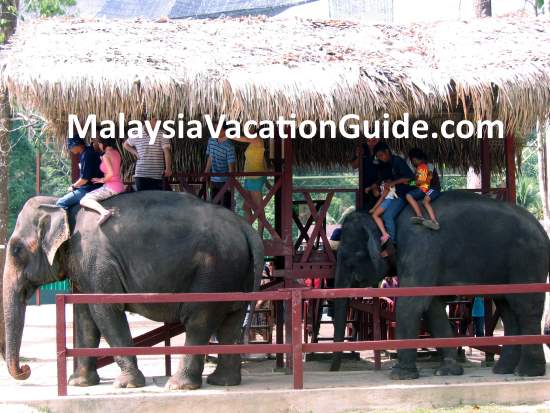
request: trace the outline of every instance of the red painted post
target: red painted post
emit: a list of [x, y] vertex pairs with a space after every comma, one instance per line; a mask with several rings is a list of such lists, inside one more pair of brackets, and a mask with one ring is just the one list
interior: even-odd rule
[[[380, 297], [373, 297], [373, 339], [376, 341], [381, 340], [381, 335], [380, 314]], [[381, 354], [380, 350], [374, 350], [374, 361], [375, 359], [374, 368], [376, 370], [381, 370]]]
[[481, 142], [481, 186], [482, 194], [488, 193], [491, 187], [491, 160], [490, 153], [489, 140], [488, 136], [484, 132]]
[[513, 132], [510, 133], [505, 136], [505, 145], [506, 167], [506, 200], [512, 203], [516, 203], [516, 173], [515, 150], [515, 138]]
[[[276, 336], [276, 344], [283, 344], [284, 334], [284, 307], [282, 301], [276, 301], [275, 306]], [[275, 177], [275, 184], [282, 180], [284, 185], [284, 177], [282, 174], [283, 169], [282, 152], [282, 141], [281, 137], [277, 135], [274, 138], [275, 159], [274, 160], [275, 171], [280, 174]], [[283, 212], [284, 206], [282, 193], [282, 189], [275, 194], [275, 228], [278, 234], [282, 234], [283, 220]], [[276, 353], [276, 369], [280, 370], [284, 368], [284, 354]], [[275, 257], [275, 267], [277, 270], [285, 268], [284, 257]]]
[[292, 357], [293, 379], [294, 390], [303, 389], [303, 369], [302, 336], [302, 289], [293, 289], [291, 297], [292, 319], [291, 318], [292, 330]]
[[[165, 358], [165, 375], [168, 377], [172, 376], [171, 375], [171, 355], [166, 353]], [[166, 331], [165, 347], [170, 347], [171, 345], [170, 335], [170, 331], [168, 328]], [[166, 327], [169, 325], [166, 323], [164, 323], [164, 326]]]
[[56, 337], [57, 359], [57, 376], [58, 396], [67, 396], [67, 371], [66, 348], [66, 330], [65, 307], [65, 294], [58, 294], [56, 297]]

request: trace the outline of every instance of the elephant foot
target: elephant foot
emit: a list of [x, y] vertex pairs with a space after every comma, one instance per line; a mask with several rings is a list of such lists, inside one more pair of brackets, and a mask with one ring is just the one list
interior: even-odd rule
[[435, 375], [438, 376], [461, 375], [464, 373], [463, 367], [453, 359], [445, 359], [439, 368], [435, 370]]
[[501, 357], [495, 364], [492, 369], [493, 373], [496, 374], [510, 374], [514, 373], [515, 368], [516, 364], [511, 362], [507, 361]]
[[202, 385], [202, 380], [201, 376], [198, 380], [192, 380], [188, 377], [172, 376], [168, 381], [165, 386], [165, 390], [194, 390], [199, 389]]
[[417, 367], [407, 368], [402, 368], [397, 364], [392, 367], [392, 370], [389, 377], [393, 380], [411, 380], [419, 378], [419, 373]]
[[520, 362], [514, 371], [515, 376], [529, 377], [540, 376], [544, 376], [546, 372], [546, 365], [541, 363], [522, 363]]
[[330, 370], [331, 372], [338, 371], [340, 370], [341, 366], [341, 355], [334, 355], [331, 363]]
[[136, 370], [134, 371], [121, 373], [114, 382], [113, 385], [116, 388], [135, 388], [144, 387], [146, 382], [144, 376], [140, 370]]
[[235, 386], [241, 384], [241, 376], [240, 371], [237, 373], [229, 374], [219, 371], [217, 368], [214, 372], [207, 377], [207, 383], [211, 385], [224, 386]]
[[68, 381], [68, 385], [72, 386], [81, 387], [85, 387], [97, 385], [101, 382], [97, 371], [86, 371], [80, 370], [80, 371], [73, 373], [70, 377]]

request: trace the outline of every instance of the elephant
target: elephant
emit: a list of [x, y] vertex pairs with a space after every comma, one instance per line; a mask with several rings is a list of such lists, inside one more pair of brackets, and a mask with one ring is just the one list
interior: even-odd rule
[[[446, 191], [433, 205], [442, 227], [437, 232], [410, 223], [411, 209], [407, 207], [397, 218], [397, 244], [394, 263], [401, 287], [445, 286], [478, 284], [545, 283], [549, 272], [550, 244], [547, 234], [537, 220], [526, 210], [518, 206], [466, 191]], [[380, 234], [368, 212], [358, 211], [349, 215], [343, 224], [341, 242], [338, 249], [335, 288], [374, 287], [387, 274], [389, 263], [380, 255]], [[443, 338], [453, 336], [442, 297], [399, 297], [396, 302], [396, 339], [418, 338], [421, 320], [424, 316], [432, 336]], [[544, 303], [544, 293], [500, 295], [493, 297], [503, 321], [505, 335], [540, 334]], [[504, 346], [498, 362], [492, 367], [495, 374], [515, 373], [524, 376], [545, 375], [545, 360], [542, 345]], [[414, 379], [419, 377], [416, 361], [416, 349], [398, 350], [398, 360], [391, 372], [391, 379]], [[438, 375], [459, 375], [463, 373], [462, 366], [456, 362], [456, 349], [440, 349], [444, 360], [435, 372]], [[334, 330], [334, 342], [342, 342], [344, 337], [348, 300], [340, 299], [335, 301]], [[339, 370], [341, 363], [341, 353], [333, 353], [331, 371]]]
[[[6, 333], [6, 361], [9, 372], [14, 378], [24, 380], [30, 376], [30, 368], [26, 365], [20, 366], [19, 357], [27, 301], [39, 286], [67, 278], [83, 293], [192, 293], [249, 292], [258, 290], [264, 263], [263, 243], [258, 233], [241, 217], [229, 210], [203, 201], [191, 194], [160, 191], [144, 191], [118, 195], [104, 202], [104, 206], [115, 211], [111, 220], [99, 228], [96, 213], [76, 206], [67, 211], [53, 206], [57, 198], [40, 196], [29, 199], [19, 214], [14, 231], [8, 243], [3, 282], [3, 298]], [[131, 311], [158, 322], [182, 322], [186, 331], [185, 345], [206, 345], [214, 333], [220, 344], [234, 344], [240, 341], [242, 326], [248, 302], [216, 302], [210, 303], [131, 304], [120, 305], [94, 304], [75, 306], [76, 347], [98, 347], [101, 335], [112, 347], [128, 347], [133, 343], [125, 311]], [[167, 390], [201, 388], [204, 356], [186, 355], [181, 358], [178, 370], [166, 383]], [[241, 355], [219, 355], [216, 371], [208, 376], [207, 383], [215, 385], [238, 385], [241, 381]], [[145, 379], [138, 367], [136, 357], [114, 357], [121, 371], [114, 385], [121, 388], [145, 386]], [[69, 385], [88, 386], [99, 384], [95, 357], [78, 358], [76, 369], [69, 379]]]

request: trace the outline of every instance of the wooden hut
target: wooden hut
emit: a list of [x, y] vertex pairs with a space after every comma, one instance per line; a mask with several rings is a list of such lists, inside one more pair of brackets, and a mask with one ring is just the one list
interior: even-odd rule
[[[8, 91], [12, 107], [39, 113], [47, 120], [49, 131], [62, 149], [66, 140], [68, 114], [77, 114], [82, 121], [91, 113], [102, 119], [116, 120], [122, 111], [128, 119], [142, 119], [145, 114], [154, 114], [160, 119], [176, 119], [179, 113], [186, 120], [201, 120], [207, 113], [215, 118], [221, 114], [238, 121], [289, 119], [294, 112], [297, 120], [337, 120], [350, 113], [359, 115], [361, 120], [381, 120], [386, 112], [392, 122], [406, 114], [428, 122], [432, 131], [437, 131], [444, 120], [502, 120], [505, 126], [505, 139], [489, 139], [485, 136], [469, 139], [391, 139], [391, 145], [401, 152], [418, 145], [440, 165], [465, 171], [470, 167], [482, 171], [482, 193], [490, 192], [490, 171], [506, 171], [507, 185], [503, 195], [512, 202], [515, 198], [515, 162], [525, 134], [539, 121], [547, 120], [550, 108], [550, 26], [548, 18], [510, 18], [408, 25], [365, 25], [358, 22], [308, 19], [274, 20], [261, 17], [152, 22], [137, 20], [90, 20], [62, 18], [24, 22], [2, 53], [1, 83]], [[348, 165], [358, 142], [338, 136], [334, 139], [284, 140], [279, 135], [269, 146], [274, 165], [273, 186], [265, 200], [275, 199], [275, 220], [267, 226], [266, 253], [277, 258], [277, 274], [289, 282], [294, 278], [332, 276], [336, 259], [330, 249], [316, 249], [315, 238], [329, 244], [322, 221], [337, 188], [311, 189], [292, 187], [293, 167], [331, 169]], [[178, 139], [174, 141], [174, 168], [180, 190], [190, 190], [189, 176], [204, 170], [206, 140]], [[293, 201], [299, 193], [310, 210], [313, 231], [303, 248], [297, 249], [293, 237]], [[235, 176], [229, 184], [237, 193], [243, 190]], [[126, 159], [127, 177], [132, 172]]]

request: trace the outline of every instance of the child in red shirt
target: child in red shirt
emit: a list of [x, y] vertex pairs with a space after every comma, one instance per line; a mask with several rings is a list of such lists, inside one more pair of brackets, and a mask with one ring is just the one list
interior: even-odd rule
[[[417, 148], [414, 148], [409, 151], [409, 156], [411, 163], [416, 167], [416, 188], [406, 194], [406, 198], [417, 216], [411, 217], [412, 224], [421, 224], [433, 230], [438, 230], [440, 227], [435, 214], [431, 205], [431, 201], [435, 200], [440, 194], [436, 189], [430, 187], [432, 174], [428, 166], [427, 157], [423, 151]], [[423, 216], [420, 208], [418, 204], [417, 200], [423, 200], [423, 204], [429, 215], [430, 219], [426, 220]]]

